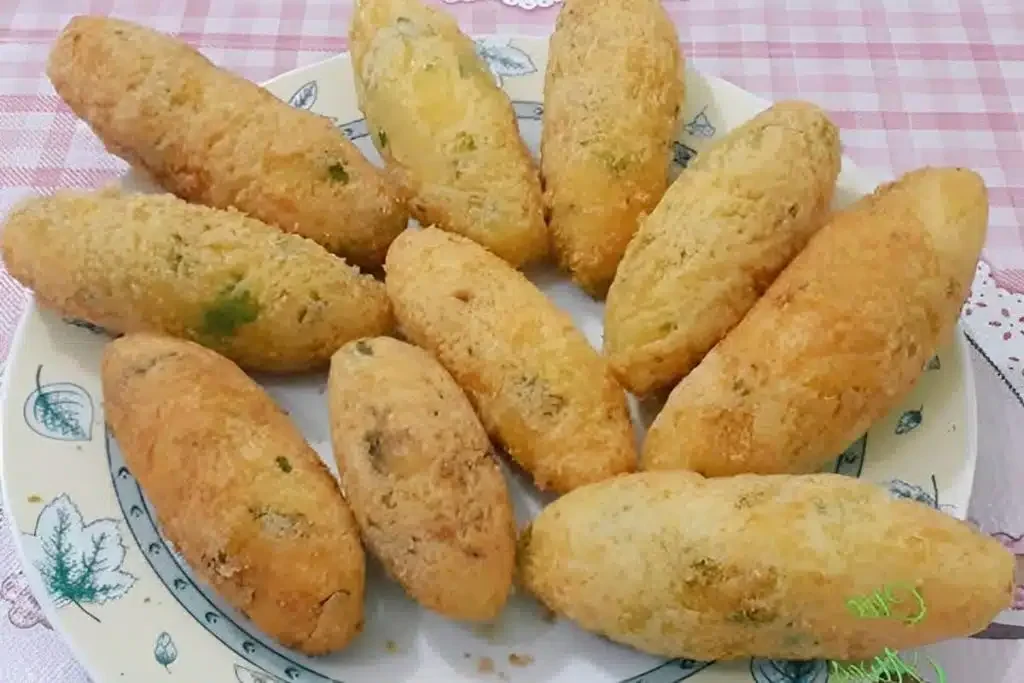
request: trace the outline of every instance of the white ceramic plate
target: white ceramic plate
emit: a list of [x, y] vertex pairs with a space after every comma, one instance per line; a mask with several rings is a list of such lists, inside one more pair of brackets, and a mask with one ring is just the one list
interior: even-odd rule
[[[315, 660], [277, 646], [200, 583], [155, 527], [153, 514], [105, 427], [98, 369], [104, 334], [30, 305], [19, 329], [8, 368], [3, 416], [3, 484], [14, 533], [36, 596], [42, 596], [50, 622], [62, 633], [97, 683], [165, 681], [169, 683], [325, 683], [383, 683], [488, 680], [543, 682], [724, 683], [824, 683], [828, 676], [824, 662], [792, 663], [761, 660], [720, 664], [653, 658], [581, 631], [565, 620], [552, 620], [529, 598], [515, 596], [499, 622], [485, 629], [460, 625], [420, 609], [371, 562], [365, 632], [345, 652]], [[964, 516], [975, 467], [975, 400], [963, 339], [960, 332], [929, 364], [918, 385], [902, 405], [844, 453], [830, 469], [882, 483], [895, 493]], [[329, 117], [372, 159], [379, 162], [355, 101], [349, 57], [343, 55], [281, 76], [266, 84], [270, 91], [296, 105]], [[479, 50], [513, 100], [523, 135], [533, 150], [538, 149], [546, 41], [492, 36], [478, 40]], [[675, 154], [681, 165], [711, 140], [758, 113], [767, 103], [721, 80], [689, 73], [684, 125]], [[312, 378], [262, 380], [331, 467], [323, 376]], [[532, 274], [535, 281], [572, 316], [595, 346], [601, 346], [601, 306], [577, 291], [565, 278], [549, 271]], [[844, 160], [837, 203], [845, 204], [873, 188], [874, 182]], [[510, 475], [520, 522], [532, 516], [544, 502], [526, 483]], [[124, 184], [139, 190], [151, 189], [140, 175], [130, 173]]]

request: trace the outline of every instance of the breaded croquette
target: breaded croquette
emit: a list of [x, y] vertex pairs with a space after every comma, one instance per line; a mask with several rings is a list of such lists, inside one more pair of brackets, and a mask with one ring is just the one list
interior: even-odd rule
[[237, 212], [188, 204], [172, 195], [123, 194], [114, 189], [96, 193], [67, 192], [28, 200], [12, 210], [0, 240], [8, 273], [35, 292], [38, 302], [67, 316], [82, 319], [118, 333], [150, 331], [191, 339], [217, 350], [248, 369], [281, 372], [323, 368], [337, 347], [354, 338], [385, 333], [393, 324], [384, 285], [304, 238], [282, 232]]
[[668, 186], [668, 167], [684, 94], [683, 81], [684, 64], [674, 26], [658, 0], [566, 0], [561, 10], [550, 43], [545, 85], [542, 139], [542, 171], [553, 246], [561, 266], [571, 274], [575, 282], [592, 295], [604, 295], [628, 244], [637, 229], [638, 217], [653, 210]]
[[[640, 472], [577, 489], [547, 506], [522, 535], [517, 560], [522, 584], [552, 610], [599, 634], [655, 655], [707, 661], [752, 657], [792, 660], [859, 660], [881, 655], [885, 648], [902, 649], [974, 634], [1010, 604], [1014, 581], [1014, 556], [998, 543], [957, 519], [914, 501], [892, 499], [885, 489], [841, 474], [754, 476], [706, 479], [693, 472]], [[865, 618], [855, 605], [876, 595], [890, 599], [889, 618]]]
[[325, 117], [291, 107], [261, 87], [214, 65], [186, 43], [145, 27], [108, 17], [84, 16], [73, 18], [55, 42], [46, 70], [56, 90], [78, 116], [84, 119], [112, 152], [148, 172], [168, 190], [188, 200], [220, 208], [233, 207], [282, 230], [303, 235], [362, 268], [378, 268], [392, 239], [407, 226], [407, 213], [388, 181]]
[[604, 349], [619, 380], [633, 392], [641, 395], [673, 384], [695, 367], [704, 355], [741, 320], [787, 264], [826, 220], [841, 164], [839, 132], [820, 108], [805, 102], [784, 102], [773, 106], [711, 145], [678, 177], [630, 243], [609, 292], [606, 306]]
[[544, 257], [548, 251], [548, 236], [544, 222], [538, 170], [519, 134], [515, 114], [509, 98], [496, 84], [486, 64], [476, 54], [472, 40], [461, 32], [452, 17], [417, 0], [358, 0], [350, 29], [350, 43], [357, 94], [374, 141], [388, 168], [407, 195], [411, 213], [424, 226], [430, 225], [469, 237], [517, 267]]
[[126, 336], [107, 344], [101, 370], [106, 418], [130, 469], [152, 503], [162, 531], [198, 575], [267, 634], [284, 645], [314, 655], [335, 651], [347, 645], [362, 629], [365, 561], [355, 521], [332, 475], [295, 426], [261, 387], [230, 361], [192, 342], [140, 333]]
[[332, 357], [328, 391], [332, 443], [346, 494], [367, 545], [412, 598], [424, 606], [452, 619], [489, 620], [499, 615], [511, 590], [515, 548], [515, 522], [507, 487], [485, 431], [466, 396], [445, 369], [424, 350], [384, 337], [351, 341]]
[[925, 168], [884, 186], [830, 219], [745, 317], [672, 392], [648, 433], [643, 452], [643, 466], [652, 469], [686, 468], [714, 477], [746, 472], [777, 473], [812, 471], [839, 453], [897, 404], [913, 386], [927, 360], [951, 334], [972, 281], [988, 223], [987, 193], [981, 177], [968, 170]]
[[562, 492], [636, 468], [634, 437], [624, 391], [615, 381], [603, 359], [565, 313], [559, 310], [531, 281], [500, 258], [466, 238], [434, 229], [404, 232], [392, 245], [386, 261], [386, 285], [401, 332], [411, 341], [434, 354], [471, 399], [489, 434], [531, 475], [538, 488]]

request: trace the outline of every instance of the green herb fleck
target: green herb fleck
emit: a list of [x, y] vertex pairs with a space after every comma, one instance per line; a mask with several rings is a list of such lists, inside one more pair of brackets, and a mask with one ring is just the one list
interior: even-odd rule
[[328, 168], [328, 173], [332, 181], [346, 183], [349, 181], [349, 175], [344, 165], [339, 162], [331, 164]]
[[370, 344], [365, 340], [358, 340], [355, 345], [355, 349], [359, 354], [367, 356], [373, 356], [373, 350]]
[[27, 499], [29, 503], [41, 503], [43, 499], [40, 496], [36, 494], [30, 494]]
[[283, 473], [288, 473], [292, 471], [292, 466], [288, 459], [283, 456], [279, 456], [274, 460]]
[[628, 157], [620, 157], [608, 151], [598, 151], [594, 155], [603, 162], [609, 170], [617, 174], [621, 173], [629, 167], [630, 163]]
[[460, 131], [456, 136], [455, 145], [455, 151], [462, 152], [473, 151], [477, 149], [476, 141], [473, 136], [465, 132]]
[[386, 131], [382, 129], [382, 130], [378, 131], [377, 135], [379, 144], [381, 148], [387, 147], [388, 143], [388, 137]]
[[241, 326], [256, 321], [260, 309], [259, 304], [248, 290], [239, 289], [234, 285], [224, 290], [204, 313], [201, 331], [202, 335], [218, 339], [233, 336]]

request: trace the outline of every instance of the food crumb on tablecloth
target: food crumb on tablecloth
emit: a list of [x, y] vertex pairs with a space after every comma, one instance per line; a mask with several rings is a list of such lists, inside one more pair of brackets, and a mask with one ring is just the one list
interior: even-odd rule
[[485, 656], [479, 659], [478, 666], [477, 668], [479, 673], [486, 674], [495, 672], [495, 665], [492, 658]]

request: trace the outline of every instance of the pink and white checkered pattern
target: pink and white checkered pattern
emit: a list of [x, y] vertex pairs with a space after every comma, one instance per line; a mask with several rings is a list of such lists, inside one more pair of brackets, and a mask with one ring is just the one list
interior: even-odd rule
[[[1017, 0], [663, 0], [678, 27], [682, 48], [695, 66], [770, 99], [803, 98], [826, 106], [842, 129], [847, 155], [885, 177], [925, 164], [965, 165], [981, 172], [991, 190], [991, 228], [985, 253], [989, 285], [1024, 295], [1024, 141], [1021, 134], [1024, 105], [1024, 4]], [[353, 0], [1, 0], [0, 5], [0, 217], [21, 197], [65, 187], [95, 187], [116, 177], [125, 169], [63, 105], [43, 75], [49, 44], [71, 15], [107, 14], [135, 20], [190, 41], [218, 63], [257, 81], [343, 50]], [[16, 565], [6, 536], [0, 533], [0, 580], [7, 576], [0, 599], [0, 683], [84, 683], [85, 676], [18, 587]], [[1024, 529], [1024, 504], [1015, 505], [1002, 490], [987, 497], [978, 487], [1004, 488], [1011, 455], [1024, 437], [1018, 405], [991, 372], [979, 378], [983, 457], [989, 449], [1000, 466], [981, 466], [972, 513], [1005, 528]], [[432, 0], [447, 7], [469, 32], [545, 35], [551, 31], [560, 0]], [[956, 647], [961, 666], [942, 656], [953, 683], [1009, 683], [1024, 680], [1024, 649], [972, 640]], [[26, 297], [21, 288], [0, 271], [0, 359], [6, 356], [10, 338]], [[992, 348], [985, 349], [1008, 374], [1019, 370], [1004, 358], [1024, 357], [1024, 348]]]

